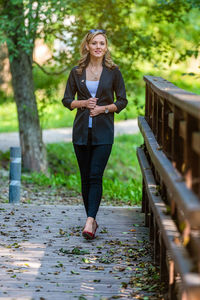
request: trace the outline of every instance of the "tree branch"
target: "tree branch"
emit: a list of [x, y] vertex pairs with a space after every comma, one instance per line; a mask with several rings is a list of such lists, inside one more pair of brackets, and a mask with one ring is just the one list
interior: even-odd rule
[[35, 61], [32, 62], [37, 65], [45, 74], [50, 75], [59, 75], [63, 73], [68, 70], [68, 67], [67, 67], [62, 70], [58, 72], [49, 72], [46, 70], [39, 64]]

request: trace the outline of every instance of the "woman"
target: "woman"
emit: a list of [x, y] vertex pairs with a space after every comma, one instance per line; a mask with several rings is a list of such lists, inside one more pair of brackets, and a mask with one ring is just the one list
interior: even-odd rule
[[[72, 140], [80, 171], [81, 177], [82, 196], [87, 216], [86, 223], [82, 235], [87, 239], [94, 239], [98, 225], [96, 221], [96, 215], [98, 211], [102, 195], [102, 181], [103, 173], [110, 155], [114, 137], [114, 112], [118, 113], [127, 106], [126, 92], [123, 79], [120, 71], [116, 64], [113, 63], [108, 48], [108, 41], [105, 31], [100, 29], [92, 29], [85, 35], [80, 46], [80, 51], [81, 57], [78, 64], [71, 71], [66, 86], [64, 97], [62, 100], [64, 106], [71, 110], [76, 108], [77, 111], [73, 126], [73, 138]], [[116, 100], [114, 103], [114, 91], [116, 96]], [[77, 100], [74, 99], [77, 92]]]

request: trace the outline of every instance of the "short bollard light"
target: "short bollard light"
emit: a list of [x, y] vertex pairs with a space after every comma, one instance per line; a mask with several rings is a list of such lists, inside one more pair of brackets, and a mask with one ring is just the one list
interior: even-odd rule
[[11, 147], [10, 150], [10, 173], [9, 177], [10, 181], [9, 186], [9, 203], [19, 203], [20, 201], [20, 191], [21, 173], [21, 148], [19, 147]]

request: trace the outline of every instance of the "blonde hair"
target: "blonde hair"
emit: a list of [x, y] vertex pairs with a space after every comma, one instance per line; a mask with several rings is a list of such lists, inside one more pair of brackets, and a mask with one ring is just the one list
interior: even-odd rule
[[[80, 55], [81, 57], [79, 61], [78, 62], [78, 67], [76, 70], [79, 75], [82, 74], [83, 69], [89, 64], [90, 58], [90, 54], [86, 47], [86, 44], [90, 44], [88, 43], [96, 36], [100, 34], [102, 34], [105, 38], [107, 47], [108, 47], [108, 40], [106, 34], [101, 32], [101, 31], [96, 31], [92, 33], [90, 33], [90, 32], [85, 35], [80, 45]], [[111, 69], [112, 69], [118, 66], [112, 61], [112, 60], [110, 52], [107, 48], [107, 50], [105, 54], [103, 60], [103, 64], [104, 62], [105, 66]]]

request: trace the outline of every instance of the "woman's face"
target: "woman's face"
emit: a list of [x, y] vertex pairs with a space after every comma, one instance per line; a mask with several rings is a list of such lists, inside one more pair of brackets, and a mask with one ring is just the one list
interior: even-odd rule
[[86, 44], [86, 47], [90, 54], [90, 56], [92, 56], [96, 58], [103, 58], [104, 55], [107, 50], [107, 46], [105, 37], [101, 34], [97, 34], [89, 43], [90, 44]]

